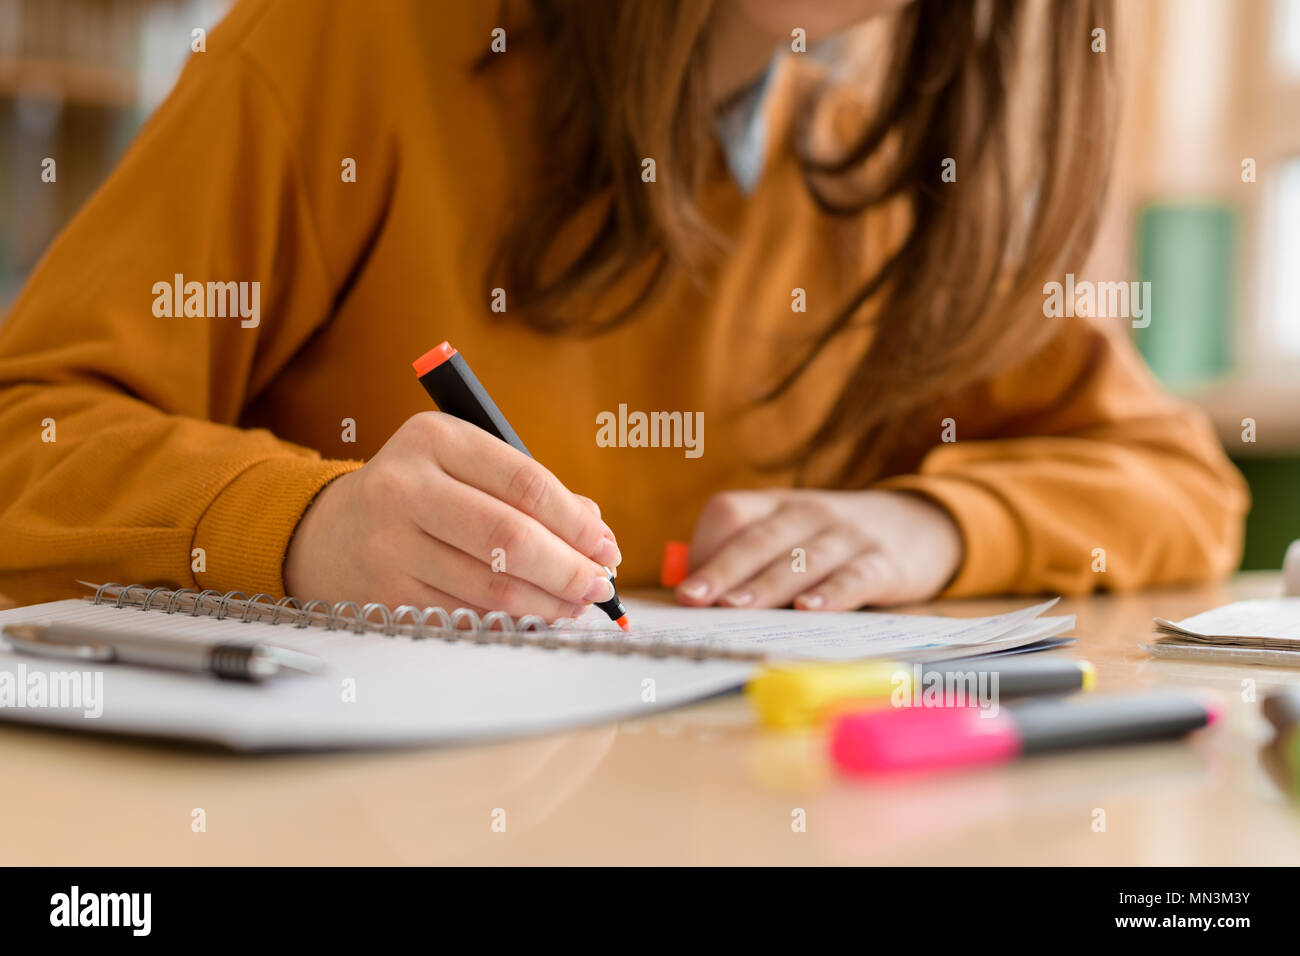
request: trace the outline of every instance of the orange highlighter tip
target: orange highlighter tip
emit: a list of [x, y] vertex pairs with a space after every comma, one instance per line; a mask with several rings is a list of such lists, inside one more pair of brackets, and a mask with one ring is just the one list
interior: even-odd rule
[[619, 617], [616, 622], [623, 631], [630, 631], [630, 625], [626, 615]]

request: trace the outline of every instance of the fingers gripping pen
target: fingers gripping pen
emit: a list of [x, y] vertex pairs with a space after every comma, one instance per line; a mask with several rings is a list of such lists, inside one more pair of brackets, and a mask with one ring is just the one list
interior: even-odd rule
[[[445, 341], [412, 363], [422, 385], [441, 411], [479, 427], [527, 455], [533, 457], [457, 350]], [[613, 573], [609, 568], [604, 568], [611, 578], [612, 598], [594, 604], [625, 631], [629, 629], [626, 610], [614, 586]]]

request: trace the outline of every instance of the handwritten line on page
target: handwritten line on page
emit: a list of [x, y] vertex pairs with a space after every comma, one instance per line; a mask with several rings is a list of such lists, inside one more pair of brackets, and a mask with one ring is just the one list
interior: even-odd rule
[[[872, 612], [814, 613], [784, 609], [754, 611], [719, 608], [688, 608], [636, 600], [627, 602], [635, 627], [627, 637], [634, 642], [649, 643], [664, 641], [692, 646], [701, 644], [761, 650], [772, 658], [816, 660], [850, 660], [871, 657], [893, 657], [917, 651], [981, 644], [1008, 635], [1039, 617], [1056, 603], [1056, 599], [1006, 614], [984, 617], [960, 618]], [[1052, 619], [1068, 630], [1073, 626], [1073, 616]]]

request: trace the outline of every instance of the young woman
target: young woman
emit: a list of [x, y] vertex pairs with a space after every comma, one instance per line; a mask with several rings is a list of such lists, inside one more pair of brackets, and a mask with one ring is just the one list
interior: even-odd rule
[[[602, 566], [618, 566], [622, 586], [652, 585], [665, 541], [690, 539], [692, 571], [677, 593], [686, 604], [844, 609], [962, 595], [1142, 587], [1225, 574], [1237, 560], [1246, 495], [1203, 419], [1154, 386], [1118, 327], [1045, 316], [1043, 285], [1081, 268], [1105, 186], [1113, 94], [1109, 56], [1091, 51], [1094, 29], [1112, 29], [1106, 0], [983, 0], [534, 0], [530, 2], [243, 0], [212, 35], [104, 187], [53, 245], [0, 329], [0, 589], [24, 603], [78, 593], [77, 578], [570, 616], [609, 594]], [[430, 408], [409, 363], [444, 338], [461, 350], [537, 460]], [[635, 423], [674, 420], [693, 428], [650, 435]], [[864, 23], [869, 37], [850, 43], [843, 31]]]

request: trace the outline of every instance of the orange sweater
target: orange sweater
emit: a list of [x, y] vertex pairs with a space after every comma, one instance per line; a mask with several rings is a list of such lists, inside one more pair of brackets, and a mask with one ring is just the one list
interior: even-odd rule
[[[701, 504], [720, 489], [788, 484], [791, 476], [757, 471], [755, 458], [804, 433], [835, 393], [861, 342], [837, 347], [789, 397], [760, 413], [740, 414], [806, 319], [830, 313], [862, 276], [835, 264], [838, 230], [806, 197], [785, 133], [800, 78], [788, 64], [774, 81], [769, 158], [756, 194], [745, 198], [721, 173], [701, 197], [706, 214], [735, 244], [702, 286], [676, 278], [634, 322], [588, 341], [546, 337], [493, 312], [481, 278], [513, 193], [535, 153], [526, 106], [538, 63], [525, 44], [514, 44], [488, 72], [470, 69], [488, 47], [497, 5], [393, 0], [377, 4], [244, 0], [212, 35], [109, 180], [46, 254], [0, 329], [0, 591], [28, 602], [75, 594], [75, 578], [282, 593], [281, 561], [299, 517], [322, 486], [373, 454], [405, 417], [429, 407], [409, 362], [444, 338], [459, 347], [531, 450], [571, 488], [599, 500], [625, 556], [619, 583], [652, 584], [664, 540], [688, 538]], [[919, 447], [882, 486], [923, 492], [951, 512], [965, 537], [965, 559], [949, 595], [1126, 588], [1207, 578], [1234, 568], [1247, 496], [1202, 417], [1158, 391], [1127, 342], [1070, 318], [1046, 353], [946, 404], [918, 423]], [[598, 444], [599, 415], [627, 411], [704, 413], [703, 455], [691, 458], [683, 447], [621, 448]], [[260, 282], [260, 322], [166, 314], [159, 303], [178, 274], [187, 282]], [[898, 235], [883, 214], [862, 224], [873, 255]], [[940, 443], [943, 417], [956, 420], [957, 442]], [[808, 313], [791, 312], [793, 288], [806, 289]], [[1105, 573], [1093, 571], [1095, 548], [1106, 550]], [[355, 160], [355, 183], [340, 175], [347, 159]]]

